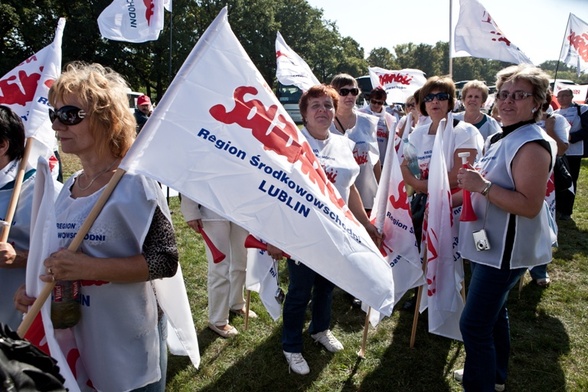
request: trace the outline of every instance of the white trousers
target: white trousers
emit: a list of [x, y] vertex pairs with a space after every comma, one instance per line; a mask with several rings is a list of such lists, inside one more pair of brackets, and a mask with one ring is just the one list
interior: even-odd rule
[[213, 244], [227, 257], [219, 263], [215, 264], [210, 250], [205, 245], [208, 264], [208, 308], [209, 322], [219, 326], [228, 324], [230, 309], [238, 310], [245, 307], [244, 289], [246, 276], [247, 251], [244, 245], [245, 239], [249, 233], [244, 229], [229, 221], [203, 221], [203, 227]]

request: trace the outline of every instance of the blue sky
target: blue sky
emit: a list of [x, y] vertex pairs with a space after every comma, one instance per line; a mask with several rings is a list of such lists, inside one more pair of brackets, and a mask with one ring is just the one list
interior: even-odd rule
[[[394, 46], [408, 42], [434, 44], [439, 41], [449, 41], [449, 18], [450, 0], [409, 0], [405, 1], [391, 0], [307, 0], [314, 7], [324, 9], [324, 18], [337, 22], [341, 35], [353, 37], [364, 48], [366, 57], [374, 47], [385, 47], [392, 50]], [[554, 60], [558, 58], [570, 12], [588, 24], [588, 0], [479, 0], [509, 40], [516, 45], [537, 65], [547, 60]], [[457, 22], [459, 11], [459, 0], [451, 0], [453, 7], [453, 26]], [[296, 51], [296, 43], [287, 43]]]

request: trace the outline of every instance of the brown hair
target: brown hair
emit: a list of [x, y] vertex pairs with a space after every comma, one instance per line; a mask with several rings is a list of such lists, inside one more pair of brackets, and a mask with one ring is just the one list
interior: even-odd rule
[[345, 73], [341, 73], [333, 77], [330, 84], [337, 92], [343, 87], [347, 85], [353, 85], [354, 87], [358, 87], [358, 85], [357, 81], [354, 77], [350, 75]]
[[339, 101], [339, 94], [333, 87], [322, 84], [320, 85], [316, 85], [312, 87], [303, 93], [300, 99], [299, 104], [299, 108], [302, 116], [304, 124], [306, 124], [306, 114], [308, 107], [308, 102], [310, 98], [317, 98], [327, 96], [331, 97], [335, 111], [337, 110]]
[[456, 90], [455, 85], [452, 79], [447, 77], [432, 76], [434, 77], [429, 78], [425, 84], [421, 88], [419, 92], [419, 97], [418, 101], [421, 114], [428, 116], [424, 100], [425, 97], [434, 90], [438, 90], [441, 92], [449, 94], [448, 108], [448, 112], [450, 112], [454, 109], [455, 101], [455, 96]]

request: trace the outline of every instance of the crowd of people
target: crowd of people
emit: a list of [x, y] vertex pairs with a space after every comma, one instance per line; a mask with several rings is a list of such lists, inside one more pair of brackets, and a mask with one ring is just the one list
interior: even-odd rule
[[[387, 92], [378, 86], [370, 92], [367, 105], [359, 109], [356, 101], [360, 91], [354, 76], [338, 73], [328, 85], [315, 85], [303, 93], [299, 103], [304, 125], [301, 131], [324, 170], [338, 174], [328, 177], [377, 246], [383, 238], [370, 219], [389, 142], [413, 147], [412, 153], [400, 151], [400, 169], [406, 186], [411, 190], [415, 242], [420, 243], [436, 133], [445, 132], [443, 149], [456, 217], [461, 209], [463, 190], [470, 192], [472, 206], [479, 220], [453, 223], [452, 230], [462, 257], [470, 263], [471, 277], [459, 325], [466, 353], [465, 368], [454, 373], [467, 391], [503, 391], [506, 385], [510, 347], [509, 322], [506, 301], [509, 292], [528, 268], [538, 286], [548, 287], [547, 264], [551, 261], [557, 220], [571, 220], [581, 158], [588, 155], [588, 106], [573, 103], [571, 89], [558, 92], [559, 109], [553, 110], [548, 76], [538, 68], [523, 65], [507, 67], [498, 73], [494, 108], [499, 120], [482, 111], [489, 93], [485, 83], [471, 80], [462, 90], [463, 113], [455, 113], [456, 87], [450, 77], [433, 76], [403, 103], [405, 115], [398, 120], [386, 110]], [[80, 306], [81, 317], [68, 329], [75, 336], [84, 373], [98, 390], [164, 391], [167, 365], [166, 332], [167, 321], [152, 282], [176, 275], [179, 256], [169, 210], [158, 183], [141, 175], [124, 174], [91, 230], [100, 235], [84, 240], [78, 252], [66, 248], [115, 173], [117, 167], [153, 109], [148, 96], [139, 97], [135, 114], [128, 110], [126, 81], [117, 73], [97, 64], [70, 63], [51, 87], [49, 95], [51, 121], [63, 152], [78, 156], [82, 167], [61, 186], [55, 203], [60, 248], [44, 261], [45, 273], [39, 277], [44, 282], [77, 282], [84, 297], [91, 298], [91, 306]], [[231, 315], [258, 317], [246, 305], [244, 294], [247, 256], [244, 244], [248, 231], [185, 196], [180, 200], [183, 218], [196, 233], [207, 234], [228, 260], [218, 264], [208, 247], [208, 327], [222, 338], [233, 338], [239, 331], [229, 323]], [[283, 304], [282, 350], [290, 371], [305, 376], [311, 369], [302, 354], [306, 310], [310, 306], [311, 319], [307, 329], [312, 339], [334, 354], [344, 347], [330, 329], [334, 284], [298, 260], [287, 257], [289, 285]], [[6, 299], [0, 302], [0, 321], [16, 329], [35, 299], [24, 286], [28, 252], [34, 168], [27, 168], [18, 207], [7, 242], [0, 243], [0, 290]], [[25, 145], [23, 122], [8, 108], [0, 105], [0, 208], [6, 208]], [[283, 250], [267, 244], [268, 255], [277, 261], [285, 256]], [[547, 190], [552, 172], [558, 185], [551, 199]], [[567, 170], [570, 181], [561, 180]]]

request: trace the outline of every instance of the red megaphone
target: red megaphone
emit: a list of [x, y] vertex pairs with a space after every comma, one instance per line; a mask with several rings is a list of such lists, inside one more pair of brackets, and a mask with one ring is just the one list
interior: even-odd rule
[[213, 258], [213, 261], [215, 264], [220, 262], [226, 258], [225, 254], [220, 251], [213, 243], [205, 232], [203, 228], [200, 228], [199, 231], [203, 238], [203, 239], [210, 250], [212, 254]]
[[[267, 251], [267, 244], [257, 239], [257, 238], [250, 234], [250, 235], [247, 236], [245, 240], [244, 245], [246, 248], [255, 248]], [[284, 257], [289, 258], [291, 257], [287, 254], [283, 253]]]
[[[460, 221], [476, 221], [477, 217], [473, 209], [471, 202], [471, 196], [470, 192], [464, 189], [463, 192], [463, 198], [462, 209], [460, 219]], [[468, 165], [467, 159], [471, 153], [468, 152], [462, 152], [457, 154], [462, 160], [462, 167], [466, 168]]]

